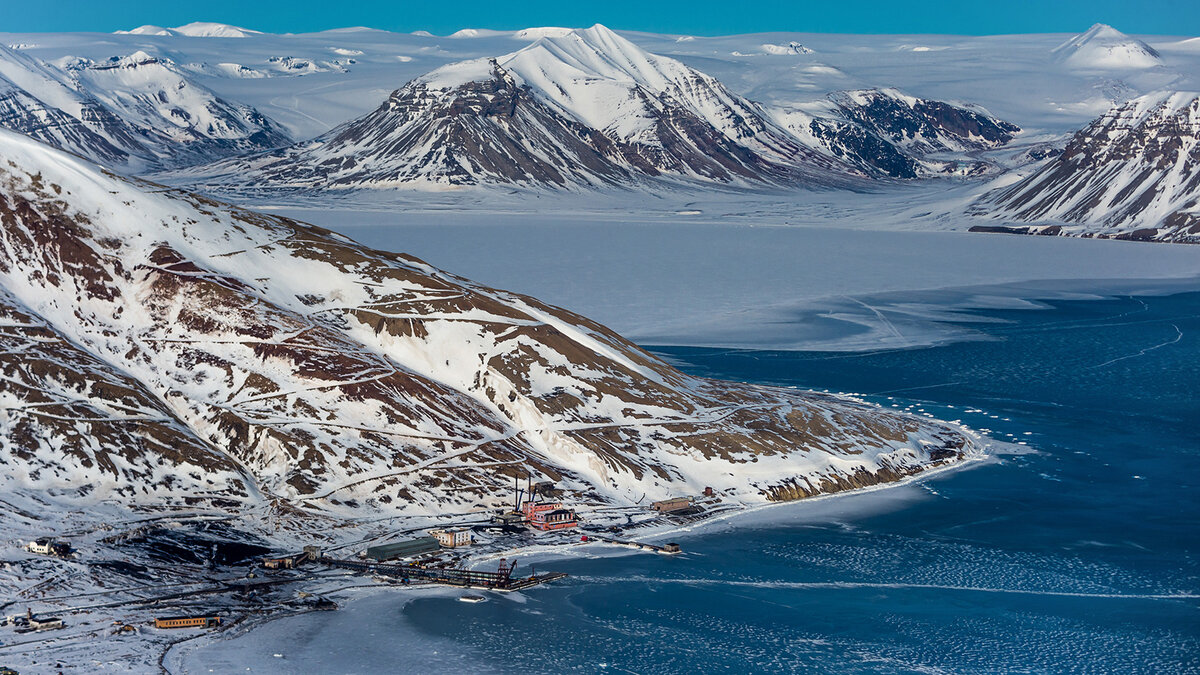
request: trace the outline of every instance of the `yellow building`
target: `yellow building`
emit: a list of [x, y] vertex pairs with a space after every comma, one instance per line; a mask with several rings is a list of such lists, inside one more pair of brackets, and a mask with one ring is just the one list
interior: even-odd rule
[[436, 538], [439, 544], [444, 547], [449, 548], [468, 546], [473, 542], [470, 530], [463, 528], [452, 528], [443, 530], [431, 530], [429, 534]]

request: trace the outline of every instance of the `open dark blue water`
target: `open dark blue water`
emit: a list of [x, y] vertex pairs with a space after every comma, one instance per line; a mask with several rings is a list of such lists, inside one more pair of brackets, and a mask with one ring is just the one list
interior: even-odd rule
[[[552, 567], [573, 575], [562, 583], [476, 605], [427, 597], [406, 604], [377, 597], [311, 625], [312, 641], [288, 658], [292, 667], [321, 665], [329, 672], [367, 672], [378, 669], [562, 672], [1001, 672], [1200, 672], [1200, 311], [1200, 292], [1170, 296], [1055, 303], [1047, 311], [980, 311], [974, 327], [990, 339], [922, 349], [863, 354], [654, 348], [693, 374], [769, 384], [857, 392], [876, 402], [954, 420], [1037, 449], [913, 486], [768, 510], [765, 515], [715, 526], [681, 540], [688, 554], [672, 558], [649, 555], [555, 561]], [[438, 646], [416, 649], [409, 639], [389, 639], [388, 624], [402, 625]], [[368, 641], [350, 615], [375, 619]], [[345, 652], [333, 661], [331, 644]]]

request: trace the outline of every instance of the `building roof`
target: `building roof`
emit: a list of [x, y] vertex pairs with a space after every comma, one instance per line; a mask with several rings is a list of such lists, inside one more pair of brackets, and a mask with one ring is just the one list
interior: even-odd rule
[[421, 553], [439, 549], [440, 545], [435, 537], [427, 536], [369, 547], [366, 552], [367, 557], [378, 558], [388, 558]]

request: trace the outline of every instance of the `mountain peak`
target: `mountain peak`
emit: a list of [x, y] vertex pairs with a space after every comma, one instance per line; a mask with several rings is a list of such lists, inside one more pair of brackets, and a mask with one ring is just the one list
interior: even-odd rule
[[1084, 33], [1079, 37], [1083, 40], [1100, 39], [1110, 38], [1127, 39], [1128, 36], [1110, 25], [1102, 23], [1095, 23]]
[[606, 26], [600, 23], [594, 23], [591, 27], [584, 29], [579, 29], [575, 32], [592, 36], [597, 36], [607, 38], [614, 38], [624, 40], [613, 31]]
[[498, 62], [531, 84], [548, 78], [553, 81], [547, 91], [575, 82], [592, 79], [605, 79], [640, 85], [654, 91], [662, 91], [686, 67], [672, 59], [652, 55], [599, 23], [590, 28], [574, 30], [564, 35], [543, 37], [518, 52], [499, 58]]
[[585, 29], [525, 29], [514, 36], [537, 37], [530, 44], [514, 52], [492, 58], [482, 58], [447, 64], [419, 78], [416, 82], [435, 89], [453, 88], [472, 82], [488, 81], [494, 74], [493, 62], [514, 75], [517, 81], [548, 93], [568, 91], [576, 85], [604, 80], [640, 86], [659, 93], [682, 75], [693, 71], [675, 60], [651, 54], [600, 23]]
[[142, 35], [153, 36], [168, 36], [173, 33], [170, 29], [160, 26], [150, 24], [142, 25], [130, 30], [120, 30], [114, 31], [114, 34]]
[[1159, 54], [1147, 44], [1137, 39], [1133, 38], [1106, 24], [1096, 23], [1085, 32], [1075, 36], [1052, 50], [1057, 60], [1077, 68], [1098, 69], [1119, 69], [1150, 68], [1161, 64]]

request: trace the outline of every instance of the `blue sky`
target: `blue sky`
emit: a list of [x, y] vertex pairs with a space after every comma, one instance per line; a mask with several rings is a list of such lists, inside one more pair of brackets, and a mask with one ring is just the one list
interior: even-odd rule
[[0, 0], [9, 7], [0, 12], [0, 30], [13, 32], [110, 31], [146, 24], [173, 26], [194, 21], [217, 21], [270, 32], [303, 32], [358, 25], [397, 31], [427, 30], [441, 35], [465, 27], [511, 29], [539, 25], [586, 26], [599, 22], [617, 29], [708, 35], [769, 31], [789, 31], [839, 33], [920, 33], [997, 34], [1039, 32], [1080, 32], [1097, 22], [1108, 23], [1127, 33], [1200, 35], [1200, 0], [1064, 0], [984, 2], [978, 0], [905, 2], [894, 0], [755, 1], [751, 0], [614, 0], [590, 3], [567, 0], [451, 0], [447, 2], [381, 0], [184, 0]]

